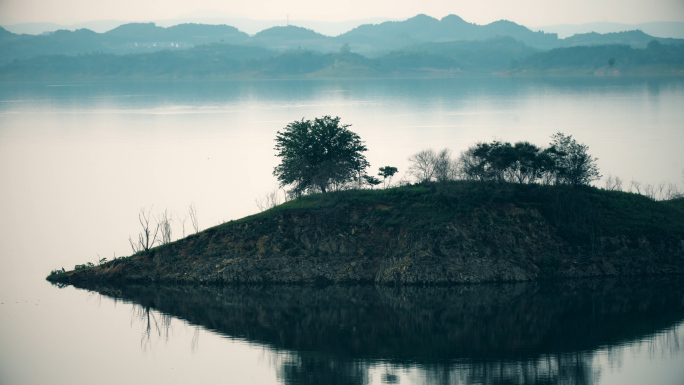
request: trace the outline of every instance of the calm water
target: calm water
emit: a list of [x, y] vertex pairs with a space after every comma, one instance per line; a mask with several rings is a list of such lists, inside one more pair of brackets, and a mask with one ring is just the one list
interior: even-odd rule
[[135, 288], [99, 294], [71, 287], [59, 289], [42, 280], [51, 269], [130, 254], [128, 237], [138, 235], [137, 213], [142, 207], [175, 212], [174, 239], [183, 235], [182, 222], [191, 203], [196, 206], [201, 229], [257, 212], [255, 200], [277, 187], [271, 171], [277, 163], [272, 146], [276, 132], [293, 120], [326, 115], [338, 116], [365, 140], [372, 169], [391, 164], [405, 172], [408, 156], [424, 148], [449, 148], [456, 154], [480, 140], [528, 140], [539, 145], [548, 144], [550, 134], [561, 131], [588, 145], [603, 174], [646, 183], [673, 182], [683, 188], [684, 80], [633, 79], [485, 79], [186, 82], [0, 83], [0, 384], [83, 383], [322, 383], [334, 378], [340, 383], [550, 383], [635, 384], [647, 383], [680, 384], [684, 378], [682, 291], [668, 291], [660, 284], [641, 285], [630, 292], [618, 284], [592, 286], [590, 291], [516, 286], [508, 289], [441, 289], [396, 291], [375, 288], [258, 290], [237, 289], [186, 291], [183, 296], [163, 288]]

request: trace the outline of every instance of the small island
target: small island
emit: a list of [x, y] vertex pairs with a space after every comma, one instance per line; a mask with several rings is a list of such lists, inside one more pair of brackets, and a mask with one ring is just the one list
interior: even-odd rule
[[[600, 177], [594, 159], [587, 154], [587, 147], [558, 132], [548, 148], [542, 149], [527, 142], [509, 143], [477, 143], [453, 162], [448, 152], [422, 151], [412, 156], [412, 172], [420, 181], [390, 188], [372, 189], [381, 181], [362, 172], [368, 167], [365, 144], [337, 118], [327, 117], [293, 122], [277, 135], [275, 148], [283, 161], [273, 172], [283, 186], [291, 186], [291, 200], [252, 216], [222, 224], [173, 242], [168, 241], [156, 247], [147, 227], [134, 255], [95, 265], [78, 265], [73, 271], [55, 270], [48, 277], [48, 281], [73, 284], [104, 283], [221, 284], [349, 284], [353, 283], [431, 285], [492, 282], [510, 282], [564, 278], [684, 274], [684, 197], [658, 201], [636, 193], [596, 188], [588, 184]], [[380, 168], [380, 176], [391, 176], [397, 169], [389, 166]]]
[[175, 242], [89, 268], [49, 275], [48, 281], [68, 283], [104, 282], [115, 283], [233, 284], [248, 283], [318, 284], [322, 283], [445, 284], [536, 280], [572, 277], [684, 274], [684, 198], [660, 203], [632, 193], [605, 191], [591, 187], [573, 188], [563, 186], [505, 185], [495, 191], [476, 182], [453, 182], [446, 185], [419, 185], [379, 190], [344, 191], [305, 196], [256, 215], [214, 227]]

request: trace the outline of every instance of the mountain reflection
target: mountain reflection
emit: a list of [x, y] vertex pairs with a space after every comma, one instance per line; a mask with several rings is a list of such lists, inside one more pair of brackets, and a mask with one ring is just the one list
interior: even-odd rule
[[400, 377], [394, 371], [404, 368], [419, 368], [425, 374], [419, 381], [428, 384], [594, 384], [601, 373], [595, 367], [594, 353], [599, 349], [607, 350], [663, 335], [663, 331], [671, 330], [684, 319], [684, 283], [680, 277], [666, 279], [594, 280], [548, 283], [525, 283], [421, 288], [417, 287], [333, 286], [320, 288], [295, 286], [168, 287], [151, 285], [93, 286], [87, 288], [111, 297], [132, 302], [142, 309], [153, 309], [228, 336], [266, 345], [275, 351], [287, 353], [287, 358], [278, 363], [277, 375], [285, 384], [369, 384], [369, 367], [383, 363], [392, 367], [381, 378], [381, 383], [399, 383]]

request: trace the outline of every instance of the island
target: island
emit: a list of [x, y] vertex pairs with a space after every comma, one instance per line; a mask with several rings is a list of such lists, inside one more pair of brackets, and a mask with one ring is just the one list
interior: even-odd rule
[[304, 195], [258, 214], [210, 228], [182, 239], [92, 267], [81, 265], [73, 271], [55, 270], [47, 279], [53, 282], [72, 284], [99, 283], [227, 284], [335, 284], [364, 283], [386, 285], [443, 285], [467, 283], [525, 281], [580, 277], [684, 274], [684, 198], [656, 201], [642, 195], [619, 191], [609, 191], [590, 186], [578, 186], [452, 181], [439, 183], [423, 183], [385, 189], [350, 190]]

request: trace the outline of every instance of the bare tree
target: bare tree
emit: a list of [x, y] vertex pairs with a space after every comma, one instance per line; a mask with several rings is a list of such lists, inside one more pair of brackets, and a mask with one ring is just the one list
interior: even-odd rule
[[195, 206], [194, 203], [191, 203], [189, 209], [189, 214], [194, 231], [197, 233], [199, 232], [199, 227], [197, 215], [197, 211]]
[[[417, 178], [421, 183], [435, 180], [438, 182], [443, 182], [456, 179], [457, 173], [457, 163], [451, 159], [451, 151], [445, 148], [438, 153], [431, 149], [423, 150], [411, 156], [408, 160], [412, 163], [408, 171], [409, 174]], [[380, 175], [383, 176], [382, 172]]]
[[460, 179], [471, 180], [483, 180], [487, 179], [485, 176], [483, 163], [481, 158], [475, 155], [476, 147], [472, 147], [462, 152], [457, 162], [457, 172]]
[[152, 208], [146, 213], [144, 207], [139, 211], [139, 221], [142, 227], [142, 231], [139, 235], [137, 244], [133, 242], [131, 237], [129, 235], [129, 242], [135, 254], [141, 251], [147, 251], [154, 246], [157, 241], [157, 236], [161, 225], [158, 222], [155, 227], [150, 225], [151, 212]]
[[409, 173], [417, 178], [421, 183], [430, 181], [434, 177], [435, 171], [435, 163], [438, 155], [431, 149], [425, 149], [409, 157], [408, 159], [411, 163], [409, 169]]
[[680, 198], [684, 198], [684, 191], [680, 189], [677, 185], [673, 183], [669, 183], [667, 189], [665, 191], [663, 199], [666, 200], [670, 200]]
[[608, 191], [622, 191], [622, 183], [623, 183], [622, 179], [618, 177], [614, 177], [611, 175], [609, 175], [605, 182], [605, 189]]
[[255, 202], [260, 212], [262, 212], [274, 207], [278, 206], [281, 202], [280, 200], [279, 189], [275, 189], [267, 194], [260, 198], [255, 198]]
[[161, 233], [161, 244], [167, 244], [171, 242], [172, 234], [172, 229], [171, 225], [172, 221], [172, 217], [168, 214], [168, 210], [166, 210], [158, 216], [158, 222], [160, 227]]
[[188, 216], [186, 215], [182, 218], [176, 213], [178, 220], [181, 224], [182, 232], [182, 238], [185, 238], [186, 235], [185, 230], [185, 224], [188, 218]]
[[680, 189], [676, 184], [661, 182], [657, 184], [646, 184], [632, 180], [627, 191], [647, 197], [650, 199], [659, 201], [662, 200], [670, 200], [684, 197], [684, 190]]
[[664, 196], [665, 183], [662, 182], [656, 185], [648, 184], [643, 185], [643, 195], [653, 200], [662, 200]]

